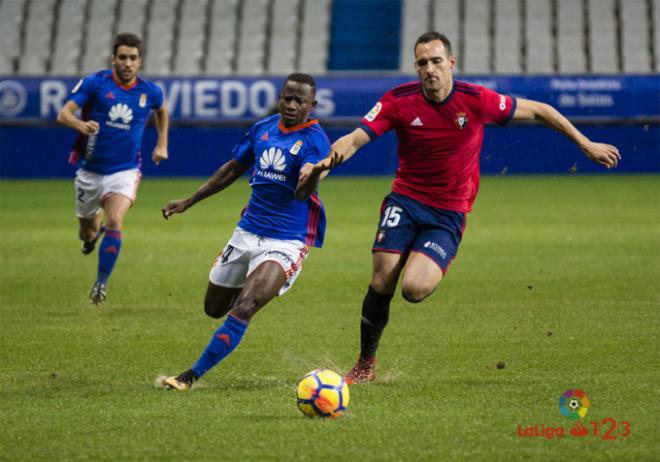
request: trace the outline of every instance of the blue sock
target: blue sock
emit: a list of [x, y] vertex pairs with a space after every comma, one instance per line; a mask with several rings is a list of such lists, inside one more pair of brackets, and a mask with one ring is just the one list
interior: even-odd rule
[[229, 314], [221, 327], [217, 329], [208, 345], [192, 368], [197, 377], [199, 378], [232, 352], [239, 344], [248, 326], [248, 322]]
[[106, 284], [116, 262], [121, 246], [121, 231], [106, 229], [105, 234], [101, 242], [99, 250], [97, 282], [99, 283]]

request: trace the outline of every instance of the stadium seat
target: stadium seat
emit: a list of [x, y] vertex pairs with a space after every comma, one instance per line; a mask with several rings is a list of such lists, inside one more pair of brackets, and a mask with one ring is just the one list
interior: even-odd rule
[[587, 72], [586, 59], [586, 55], [584, 43], [584, 9], [582, 3], [571, 0], [557, 0], [557, 18], [556, 22], [557, 32], [557, 71], [563, 74], [575, 74]]
[[648, 23], [647, 2], [644, 0], [627, 0], [620, 3], [621, 37], [622, 61], [623, 71], [629, 73], [645, 73], [651, 71], [651, 64], [650, 55], [648, 52], [649, 44]]
[[303, 72], [315, 74], [326, 72], [328, 65], [328, 60], [330, 20], [330, 0], [303, 0], [303, 17], [301, 21], [302, 30], [301, 33], [299, 64], [298, 68]]
[[80, 72], [86, 74], [100, 70], [108, 67], [110, 63], [112, 41], [114, 32], [113, 27], [114, 23], [117, 0], [90, 0], [88, 7], [88, 13], [86, 31], [86, 35], [83, 48], [84, 50]]
[[208, 51], [205, 58], [205, 74], [218, 75], [230, 74], [233, 70], [233, 62], [235, 55], [235, 35], [237, 19], [237, 6], [238, 0], [227, 0], [220, 2], [215, 1], [211, 2], [210, 25], [208, 43]]
[[143, 61], [143, 65], [144, 73], [150, 75], [169, 75], [171, 70], [172, 50], [174, 43], [174, 39], [175, 19], [177, 19], [177, 0], [160, 0], [151, 3], [150, 13], [145, 35], [145, 55]]
[[247, 75], [258, 75], [264, 73], [264, 50], [266, 41], [266, 37], [268, 18], [268, 0], [243, 0], [239, 5], [239, 9], [241, 13], [240, 31], [238, 37], [238, 51], [236, 71], [240, 74]]
[[180, 7], [180, 17], [178, 29], [176, 51], [173, 72], [178, 75], [193, 75], [200, 74], [203, 55], [205, 51], [205, 36], [207, 16], [207, 0], [183, 0]]
[[296, 67], [296, 62], [298, 43], [298, 28], [294, 26], [300, 22], [297, 16], [299, 10], [300, 0], [273, 0], [272, 7], [272, 14], [270, 20], [270, 38], [266, 44], [268, 47], [268, 60], [266, 69], [269, 74], [279, 74], [281, 75], [291, 73]]
[[403, 4], [403, 9], [400, 52], [399, 63], [399, 71], [406, 73], [414, 73], [413, 60], [414, 62], [414, 44], [421, 33], [430, 30], [432, 21], [430, 0], [406, 0]]
[[54, 75], [78, 75], [78, 63], [82, 41], [82, 35], [84, 28], [85, 0], [62, 0], [59, 7], [54, 50], [51, 60], [51, 64], [50, 73]]
[[618, 58], [618, 53], [615, 11], [615, 4], [614, 0], [588, 0], [589, 22], [589, 38], [588, 38], [591, 60], [590, 64], [591, 72], [596, 73], [615, 73], [619, 71]]
[[28, 10], [25, 27], [24, 40], [24, 48], [19, 60], [19, 73], [23, 75], [35, 75], [44, 74], [47, 70], [51, 46], [54, 16], [53, 12], [56, 4], [54, 0], [41, 0], [41, 1], [28, 3]]
[[16, 60], [20, 56], [21, 46], [21, 28], [24, 18], [25, 4], [25, 0], [5, 0], [0, 3], [0, 29], [2, 32], [2, 40], [0, 44], [0, 74], [13, 74]]
[[120, 4], [119, 16], [117, 20], [116, 31], [117, 33], [128, 32], [142, 36], [143, 33], [146, 11], [147, 0], [132, 0], [128, 1], [122, 1]]
[[520, 51], [521, 45], [520, 28], [520, 15], [518, 4], [507, 0], [495, 0], [494, 5], [494, 56], [493, 63], [495, 73], [518, 74], [521, 72], [521, 60]]
[[465, 0], [465, 18], [463, 40], [463, 64], [461, 68], [464, 73], [485, 74], [491, 72], [490, 62], [491, 58], [490, 47], [490, 19], [491, 17], [489, 0]]
[[458, 55], [458, 62], [459, 68], [462, 67], [463, 56], [461, 56], [460, 49], [462, 45], [462, 39], [460, 36], [460, 25], [459, 2], [452, 0], [433, 0], [431, 7], [432, 11], [432, 29], [447, 36], [452, 44], [454, 54]]
[[526, 29], [526, 50], [525, 57], [526, 65], [525, 67], [528, 74], [551, 74], [554, 70], [554, 55], [552, 33], [552, 10], [550, 1], [526, 0], [525, 15]]

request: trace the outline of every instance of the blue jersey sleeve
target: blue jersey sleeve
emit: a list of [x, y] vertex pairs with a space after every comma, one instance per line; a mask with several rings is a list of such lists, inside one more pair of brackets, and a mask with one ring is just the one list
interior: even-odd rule
[[96, 86], [96, 80], [95, 75], [90, 75], [81, 79], [73, 88], [67, 97], [67, 101], [72, 101], [76, 103], [78, 107], [82, 107], [93, 97]]
[[324, 132], [314, 132], [310, 138], [311, 144], [305, 151], [301, 159], [301, 166], [307, 163], [315, 164], [325, 158], [329, 153], [331, 145], [329, 140]]
[[153, 93], [151, 109], [156, 110], [160, 109], [162, 107], [164, 99], [163, 92], [161, 88], [157, 85], [153, 83], [153, 89], [152, 93]]
[[254, 146], [253, 141], [253, 128], [246, 133], [240, 142], [236, 144], [232, 152], [233, 156], [237, 161], [243, 165], [250, 166], [255, 162]]

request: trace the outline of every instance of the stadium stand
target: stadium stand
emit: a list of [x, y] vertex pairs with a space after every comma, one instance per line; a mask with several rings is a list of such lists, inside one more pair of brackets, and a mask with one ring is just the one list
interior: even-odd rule
[[110, 47], [114, 30], [114, 21], [117, 0], [90, 0], [88, 4], [85, 33], [85, 39], [83, 43], [83, 48], [82, 61], [80, 71], [86, 74], [107, 67], [111, 53]]
[[291, 21], [293, 15], [295, 18], [299, 8], [299, 0], [273, 0], [272, 9], [270, 33], [270, 38], [267, 42], [268, 49], [267, 64], [266, 71], [271, 74], [287, 74], [294, 71], [295, 65], [297, 46], [297, 21]]
[[465, 12], [463, 43], [463, 54], [461, 70], [465, 73], [473, 73], [477, 74], [488, 73], [491, 68], [490, 60], [492, 56], [490, 52], [490, 23], [491, 13], [489, 0], [472, 0], [464, 2]]
[[618, 61], [617, 44], [617, 37], [615, 11], [615, 0], [588, 0], [587, 5], [589, 13], [588, 29], [589, 33], [588, 38], [588, 42], [590, 53], [590, 70], [596, 73], [612, 73], [617, 72], [620, 68]]
[[236, 69], [239, 74], [246, 75], [258, 75], [263, 73], [265, 68], [264, 62], [266, 57], [265, 48], [267, 44], [266, 40], [268, 31], [268, 0], [244, 0], [238, 4], [241, 12], [240, 30], [239, 34], [237, 64]]
[[633, 73], [645, 73], [651, 70], [650, 55], [647, 51], [650, 42], [648, 34], [649, 30], [648, 25], [647, 2], [644, 0], [627, 0], [620, 3], [621, 10], [620, 15], [621, 38], [623, 65], [623, 71]]
[[208, 52], [205, 58], [205, 73], [213, 75], [221, 75], [230, 74], [234, 68], [233, 64], [235, 57], [235, 51], [237, 15], [237, 6], [238, 0], [228, 0], [221, 2], [212, 2], [211, 7], [208, 43]]
[[517, 4], [508, 0], [495, 0], [494, 31], [494, 51], [493, 68], [494, 72], [501, 74], [518, 74], [522, 71], [521, 64], [521, 57], [519, 52], [521, 45], [521, 25], [520, 16], [518, 12]]
[[534, 0], [526, 0], [524, 9], [525, 13], [525, 41], [526, 45], [524, 54], [525, 56], [525, 68], [528, 74], [548, 74], [554, 72], [554, 58], [552, 34], [552, 4], [549, 2]]
[[208, 4], [207, 0], [185, 0], [180, 5], [180, 18], [176, 40], [176, 51], [174, 63], [173, 72], [178, 75], [196, 75], [200, 73], [202, 69], [202, 64], [205, 50]]
[[171, 68], [175, 35], [177, 33], [176, 26], [178, 14], [178, 0], [160, 0], [151, 4], [149, 19], [145, 33], [141, 34], [145, 37], [146, 47], [144, 62], [144, 72], [153, 75], [166, 75], [170, 74]]
[[144, 72], [153, 75], [279, 75], [298, 70], [319, 74], [336, 70], [395, 70], [412, 73], [412, 47], [420, 32], [433, 29], [443, 32], [452, 40], [458, 59], [458, 70], [465, 74], [532, 74], [647, 73], [660, 71], [660, 0], [362, 0], [358, 2], [351, 0], [0, 0], [0, 75], [78, 75], [107, 67], [113, 36], [119, 32], [135, 32], [145, 38]]
[[[441, 32], [451, 39], [455, 53], [461, 57], [458, 61], [459, 70], [461, 68], [462, 62], [461, 41], [457, 39], [461, 34], [461, 28], [460, 3], [453, 0], [434, 0], [431, 6], [432, 11], [430, 15], [433, 19], [432, 28], [437, 31]], [[408, 49], [408, 59], [400, 63], [402, 69], [409, 70], [409, 64], [405, 61], [412, 62], [412, 49]], [[413, 32], [419, 35], [418, 31]]]
[[562, 74], [581, 73], [586, 72], [587, 67], [584, 26], [584, 7], [582, 3], [574, 0], [557, 0], [557, 15], [556, 19], [557, 33], [557, 71]]
[[37, 2], [28, 2], [28, 12], [23, 35], [24, 39], [23, 48], [19, 60], [18, 69], [20, 74], [24, 75], [37, 74], [44, 74], [47, 69], [48, 62], [50, 58], [50, 46], [52, 39], [54, 15], [52, 13], [56, 4], [55, 0], [44, 0]]
[[54, 49], [50, 63], [50, 73], [56, 75], [72, 75], [77, 72], [79, 56], [79, 51], [82, 44], [84, 22], [85, 0], [62, 0], [57, 20]]
[[2, 39], [0, 45], [0, 74], [12, 74], [16, 67], [16, 63], [20, 55], [21, 45], [21, 29], [24, 22], [25, 2], [22, 0], [5, 0], [0, 3], [0, 28]]
[[317, 74], [325, 72], [327, 68], [328, 54], [330, 38], [330, 0], [304, 0], [302, 4], [302, 12], [303, 10], [301, 25], [302, 30], [300, 42], [300, 51], [298, 69], [311, 73]]

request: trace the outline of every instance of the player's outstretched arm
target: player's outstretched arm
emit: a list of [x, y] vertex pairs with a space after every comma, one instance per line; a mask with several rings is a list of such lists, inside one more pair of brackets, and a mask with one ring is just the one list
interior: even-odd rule
[[162, 209], [163, 218], [167, 219], [172, 215], [178, 213], [182, 213], [196, 203], [224, 189], [230, 185], [244, 173], [246, 172], [249, 167], [240, 163], [237, 160], [233, 159], [223, 164], [190, 198], [171, 201]]
[[608, 144], [592, 142], [577, 129], [569, 120], [553, 107], [547, 104], [527, 99], [517, 98], [517, 104], [516, 111], [514, 115], [514, 120], [535, 120], [539, 121], [563, 134], [574, 142], [583, 152], [589, 159], [609, 169], [616, 167], [621, 157], [620, 153], [616, 147]]
[[158, 136], [156, 145], [152, 154], [152, 161], [157, 165], [159, 165], [160, 161], [168, 159], [168, 139], [169, 117], [165, 101], [163, 104], [154, 114], [154, 120]]
[[[329, 154], [322, 160], [318, 162], [311, 168], [305, 169], [304, 167], [301, 169], [297, 191], [301, 184], [307, 185], [309, 181], [314, 181], [314, 178], [308, 179], [308, 175], [319, 175], [315, 182], [325, 177], [331, 169], [350, 159], [357, 151], [371, 140], [368, 134], [361, 128], [358, 128], [349, 134], [339, 138], [332, 145]], [[307, 196], [313, 192], [314, 187]]]
[[95, 121], [91, 120], [85, 121], [80, 120], [75, 114], [79, 107], [74, 101], [67, 101], [58, 113], [57, 122], [69, 128], [71, 128], [77, 131], [83, 135], [90, 136], [96, 134], [99, 130], [99, 124]]

